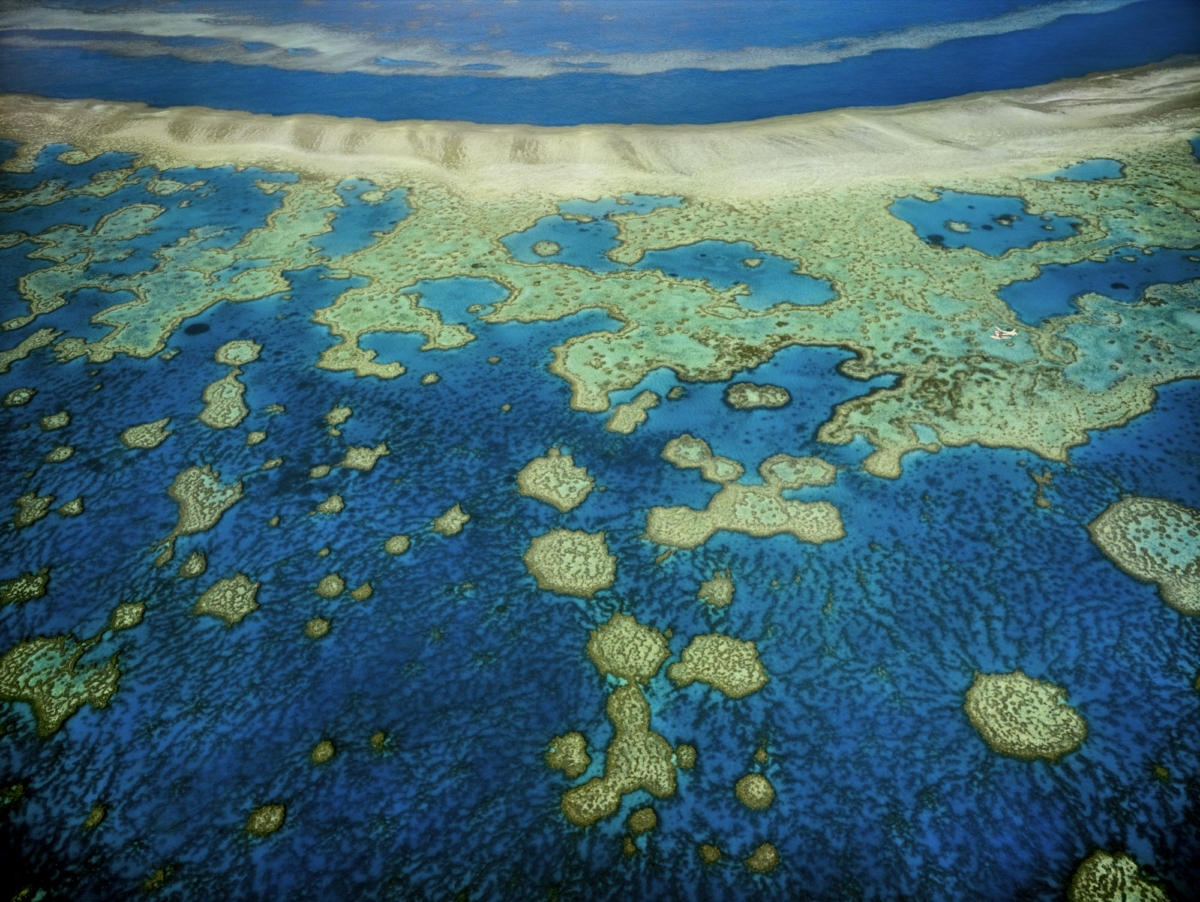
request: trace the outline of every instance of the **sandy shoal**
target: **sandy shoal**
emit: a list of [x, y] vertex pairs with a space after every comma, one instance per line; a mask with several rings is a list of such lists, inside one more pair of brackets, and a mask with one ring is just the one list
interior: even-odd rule
[[777, 196], [858, 182], [927, 179], [936, 184], [952, 176], [1025, 175], [1053, 170], [1082, 159], [1126, 155], [1167, 140], [1193, 138], [1200, 129], [1200, 59], [1189, 57], [1164, 64], [1064, 81], [1028, 89], [993, 92], [896, 107], [844, 109], [740, 123], [700, 126], [597, 125], [546, 127], [431, 121], [380, 122], [320, 115], [275, 116], [195, 107], [156, 109], [137, 103], [49, 99], [27, 95], [0, 95], [0, 136], [21, 142], [20, 161], [46, 143], [65, 143], [90, 153], [113, 150], [135, 153], [159, 168], [179, 166], [251, 165], [321, 177], [365, 176], [383, 185], [435, 183], [472, 198], [536, 194], [560, 199], [635, 191], [729, 200]]

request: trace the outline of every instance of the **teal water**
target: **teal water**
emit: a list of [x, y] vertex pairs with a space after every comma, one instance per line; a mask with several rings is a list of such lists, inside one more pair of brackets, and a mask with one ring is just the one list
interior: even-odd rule
[[1058, 180], [1081, 181], [1098, 181], [1123, 178], [1124, 174], [1122, 165], [1116, 161], [1107, 159], [1093, 159], [1079, 162], [1044, 176], [1035, 176], [1039, 179], [1053, 181]]
[[1113, 249], [1103, 261], [1089, 259], [1067, 264], [1052, 264], [1041, 267], [1039, 275], [1034, 279], [1011, 282], [997, 292], [1022, 321], [1037, 326], [1050, 317], [1067, 315], [1079, 311], [1074, 300], [1086, 293], [1095, 293], [1126, 303], [1135, 303], [1141, 299], [1146, 288], [1154, 284], [1177, 284], [1200, 278], [1200, 248], [1188, 250], [1148, 247], [1124, 247]]
[[928, 201], [913, 197], [900, 198], [888, 207], [892, 213], [912, 226], [918, 237], [932, 245], [954, 249], [968, 247], [992, 256], [1000, 256], [1012, 249], [1032, 247], [1037, 242], [1067, 238], [1077, 233], [1078, 220], [1051, 213], [1036, 215], [1029, 212], [1021, 198], [965, 193], [946, 190], [938, 192], [938, 200]]

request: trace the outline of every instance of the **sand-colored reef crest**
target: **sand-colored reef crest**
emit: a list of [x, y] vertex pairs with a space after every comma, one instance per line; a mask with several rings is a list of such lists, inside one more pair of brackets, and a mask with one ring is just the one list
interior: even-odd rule
[[758, 773], [750, 773], [739, 779], [735, 786], [735, 793], [740, 803], [753, 810], [763, 810], [769, 807], [775, 798], [775, 789], [767, 777]]
[[588, 656], [601, 674], [614, 676], [629, 682], [645, 684], [657, 674], [662, 665], [671, 654], [665, 637], [656, 629], [638, 623], [634, 617], [614, 612], [609, 620], [592, 631], [587, 646]]
[[68, 634], [54, 637], [39, 637], [18, 643], [0, 659], [0, 701], [20, 701], [30, 704], [37, 723], [39, 735], [45, 738], [54, 734], [66, 720], [86, 703], [95, 708], [104, 708], [117, 690], [120, 676], [115, 655], [103, 664], [79, 667], [79, 660], [95, 641], [79, 642]]
[[578, 826], [588, 826], [616, 813], [623, 795], [642, 789], [659, 799], [674, 795], [676, 787], [676, 771], [672, 759], [672, 749], [663, 737], [650, 729], [650, 709], [639, 687], [632, 682], [613, 690], [607, 704], [608, 716], [614, 727], [615, 734], [606, 751], [604, 775], [567, 791], [562, 797], [562, 809], [568, 820]]
[[615, 580], [617, 560], [608, 550], [604, 532], [590, 533], [580, 530], [559, 529], [533, 538], [524, 558], [526, 569], [536, 578], [539, 589], [590, 599], [599, 591], [609, 588]]
[[283, 826], [286, 816], [286, 808], [283, 804], [271, 803], [260, 807], [254, 810], [247, 819], [245, 830], [252, 835], [258, 837], [263, 837], [273, 834]]
[[570, 511], [585, 501], [595, 485], [595, 481], [583, 466], [577, 466], [570, 454], [562, 454], [558, 448], [550, 448], [546, 455], [532, 460], [517, 474], [517, 486], [519, 494], [550, 504], [562, 513]]
[[168, 490], [168, 495], [178, 504], [178, 518], [176, 528], [159, 544], [162, 549], [155, 561], [155, 566], [163, 566], [173, 558], [176, 537], [202, 533], [215, 526], [225, 512], [242, 497], [242, 480], [227, 484], [221, 482], [219, 473], [206, 464], [202, 467], [191, 467], [179, 473]]
[[743, 641], [720, 633], [695, 636], [681, 654], [681, 660], [668, 668], [668, 677], [681, 688], [698, 681], [708, 684], [731, 698], [742, 698], [759, 690], [770, 680], [759, 658], [757, 647], [753, 641]]
[[1170, 902], [1168, 895], [1162, 888], [1148, 880], [1135, 860], [1121, 852], [1113, 854], [1103, 850], [1095, 850], [1083, 861], [1071, 879], [1067, 893], [1068, 902]]
[[760, 538], [788, 534], [803, 542], [818, 544], [839, 539], [845, 536], [840, 511], [827, 501], [805, 502], [783, 498], [782, 491], [811, 484], [824, 485], [831, 483], [835, 469], [817, 458], [795, 458], [778, 454], [763, 462], [759, 469], [764, 485], [746, 485], [732, 482], [734, 470], [726, 464], [724, 471], [716, 469], [726, 459], [712, 456], [707, 444], [685, 435], [668, 443], [663, 455], [677, 466], [700, 468], [704, 477], [725, 484], [702, 511], [683, 506], [650, 508], [644, 537], [658, 544], [683, 549], [692, 549], [704, 544], [717, 532], [723, 530], [742, 533]]
[[1200, 511], [1163, 499], [1130, 496], [1111, 505], [1087, 527], [1093, 541], [1101, 551], [1123, 571], [1138, 580], [1155, 583], [1164, 601], [1181, 614], [1192, 616], [1200, 615]]
[[1047, 682], [1031, 679], [1020, 670], [1009, 673], [986, 674], [977, 672], [973, 683], [966, 693], [964, 708], [972, 724], [995, 751], [1024, 760], [1044, 759], [1053, 762], [1078, 749], [1087, 737], [1086, 720], [1066, 702], [1066, 690]]

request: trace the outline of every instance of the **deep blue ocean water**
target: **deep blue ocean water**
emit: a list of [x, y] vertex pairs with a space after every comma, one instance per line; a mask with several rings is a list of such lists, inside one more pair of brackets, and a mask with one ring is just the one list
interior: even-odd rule
[[[166, 55], [119, 55], [88, 48], [14, 45], [6, 47], [0, 67], [0, 90], [49, 96], [143, 102], [155, 106], [196, 105], [271, 114], [316, 113], [387, 120], [428, 119], [555, 125], [608, 122], [674, 124], [747, 120], [842, 107], [892, 105], [1037, 84], [1104, 71], [1143, 65], [1199, 51], [1200, 8], [1191, 0], [1146, 0], [1110, 11], [1062, 17], [1039, 28], [948, 40], [920, 49], [884, 49], [826, 64], [717, 71], [684, 68], [633, 76], [574, 68], [550, 77], [483, 77], [475, 75], [379, 75], [280, 69], [223, 62], [193, 62]], [[630, 29], [627, 23], [577, 23], [574, 27], [537, 19], [489, 38], [499, 50], [518, 46], [524, 54], [548, 53], [561, 40], [605, 53], [690, 47], [716, 49], [808, 43], [923, 24], [992, 17], [1021, 5], [1005, 1], [967, 4], [825, 4], [823, 13], [797, 15], [793, 8], [725, 6], [711, 19], [665, 12], [676, 4], [650, 4], [666, 22], [663, 28]], [[261, 15], [292, 19], [298, 17], [349, 27], [348, 17], [384, 37], [405, 31], [402, 23], [378, 21], [346, 4], [327, 4], [323, 12], [284, 13], [281, 6], [265, 7]], [[450, 15], [443, 30], [429, 32], [430, 40], [465, 39], [468, 17]], [[722, 18], [742, 23], [730, 29], [717, 20]]]
[[[727, 383], [687, 384], [630, 436], [605, 431], [606, 415], [570, 411], [567, 383], [549, 373], [550, 348], [571, 336], [617, 325], [595, 310], [550, 323], [487, 325], [466, 310], [503, 298], [490, 279], [419, 282], [421, 303], [470, 326], [478, 339], [456, 350], [419, 353], [422, 336], [375, 333], [363, 343], [409, 367], [392, 381], [315, 370], [312, 364], [335, 339], [310, 316], [355, 283], [332, 277], [337, 260], [287, 274], [289, 290], [250, 303], [220, 304], [182, 323], [168, 341], [177, 357], [60, 363], [44, 348], [0, 375], [0, 395], [25, 384], [39, 389], [28, 406], [1, 409], [7, 471], [35, 474], [16, 488], [85, 499], [86, 514], [0, 532], [1, 579], [49, 564], [52, 584], [45, 599], [0, 609], [0, 648], [33, 635], [96, 635], [119, 601], [146, 600], [143, 625], [102, 639], [85, 660], [119, 656], [121, 686], [107, 709], [82, 708], [52, 739], [38, 739], [28, 705], [0, 705], [0, 786], [23, 780], [26, 796], [3, 815], [0, 880], [78, 901], [130, 898], [157, 867], [173, 868], [159, 899], [347, 899], [805, 899], [1059, 900], [1075, 865], [1095, 847], [1126, 849], [1183, 897], [1200, 879], [1196, 778], [1200, 630], [1106, 560], [1088, 539], [1085, 524], [1129, 491], [1200, 507], [1200, 382], [1162, 386], [1154, 411], [1073, 450], [1071, 464], [1049, 463], [1025, 452], [970, 447], [907, 455], [901, 478], [881, 481], [858, 468], [870, 446], [819, 444], [815, 433], [838, 403], [893, 382], [849, 380], [836, 369], [850, 354], [837, 348], [790, 348], [735, 378], [786, 386], [794, 401], [779, 410], [732, 411], [722, 400]], [[656, 732], [699, 749], [698, 768], [680, 772], [678, 793], [653, 803], [661, 822], [633, 859], [620, 850], [625, 816], [651, 799], [628, 795], [618, 815], [582, 832], [560, 815], [561, 792], [599, 772], [612, 729], [603, 712], [609, 687], [584, 654], [589, 631], [619, 609], [672, 634], [675, 656], [695, 634], [717, 631], [756, 641], [772, 682], [737, 702], [697, 684], [676, 690], [661, 671], [647, 690]], [[654, 563], [660, 549], [641, 538], [650, 505], [704, 505], [717, 487], [660, 459], [664, 443], [687, 430], [753, 470], [772, 453], [817, 454], [840, 466], [835, 484], [794, 494], [838, 505], [848, 536], [822, 546], [720, 533], [701, 548]], [[1000, 757], [985, 745], [961, 709], [974, 671], [1016, 670], [1060, 684], [1089, 723], [1089, 740], [1057, 766]], [[197, 223], [221, 222], [220, 246], [232, 246], [280, 203], [253, 185], [291, 176], [225, 168], [164, 174], [209, 184], [127, 243], [141, 261]], [[531, 536], [555, 527], [604, 531], [619, 561], [616, 585], [587, 602], [539, 591], [520, 558]], [[174, 564], [156, 570], [154, 545], [174, 527], [177, 507], [165, 494], [176, 472], [207, 462], [246, 493], [211, 532], [179, 539]], [[567, 515], [516, 494], [515, 473], [554, 444], [572, 452], [604, 488]], [[197, 421], [202, 387], [225, 374], [213, 351], [240, 337], [262, 342], [262, 358], [241, 368], [251, 414], [238, 429], [215, 431]], [[116, 194], [6, 213], [6, 228], [35, 233], [65, 221], [88, 227], [119, 206], [163, 200], [145, 190], [151, 171]], [[261, 582], [259, 609], [234, 628], [190, 612], [202, 589], [238, 570]], [[396, 191], [391, 202], [333, 208], [335, 235], [316, 238], [329, 253], [360, 247], [408, 210]], [[778, 798], [766, 812], [746, 811], [730, 790], [764, 744]], [[586, 734], [594, 764], [577, 782], [543, 764], [548, 741], [572, 729]], [[41, 265], [28, 241], [2, 254], [2, 320], [21, 312], [14, 280]], [[354, 444], [389, 445], [373, 471], [308, 475]], [[9, 347], [49, 321], [78, 335], [99, 299], [90, 295], [5, 337]], [[117, 438], [123, 427], [169, 416], [174, 434], [153, 451], [128, 451]], [[101, 170], [58, 163], [48, 150], [33, 175], [5, 174], [6, 187], [24, 189]], [[695, 600], [699, 582], [728, 567], [738, 588], [732, 607], [716, 612]], [[285, 802], [286, 826], [265, 841], [248, 838], [242, 827], [256, 805]], [[312, 588], [329, 571], [375, 586], [371, 600], [321, 599]], [[783, 866], [762, 878], [736, 862], [766, 839], [780, 848]], [[460, 535], [443, 539], [428, 524], [456, 502], [472, 517]], [[177, 579], [177, 563], [198, 548], [209, 557], [205, 576]], [[681, 384], [662, 369], [612, 401]], [[1054, 474], [1048, 510], [1034, 506], [1033, 469]], [[711, 840], [735, 860], [704, 869], [695, 844]], [[339, 438], [328, 435], [323, 415], [337, 404], [354, 409]], [[96, 800], [109, 807], [105, 823], [89, 833], [79, 826]], [[303, 624], [316, 615], [333, 620], [327, 638], [307, 640]], [[399, 532], [413, 536], [407, 555], [387, 556], [382, 541]], [[309, 751], [327, 737], [339, 748], [332, 762], [314, 766]], [[70, 426], [43, 434], [36, 419], [67, 408]], [[338, 516], [309, 513], [335, 490], [348, 505]], [[42, 455], [64, 441], [77, 447], [69, 462], [45, 465]], [[368, 743], [378, 729], [390, 736], [383, 752]], [[249, 429], [267, 431], [265, 443], [246, 446]], [[122, 261], [96, 262], [99, 271], [125, 272]], [[696, 244], [674, 256], [697, 266]]]

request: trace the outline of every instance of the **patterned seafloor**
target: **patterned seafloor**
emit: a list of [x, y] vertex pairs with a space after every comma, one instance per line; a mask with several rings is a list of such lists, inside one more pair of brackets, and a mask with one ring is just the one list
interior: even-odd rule
[[[112, 327], [90, 318], [123, 299], [120, 277], [163, 267], [175, 248], [231, 248], [225, 267], [204, 273], [209, 284], [231, 284], [263, 263], [239, 257], [238, 242], [283, 206], [264, 186], [296, 178], [254, 170], [136, 171], [110, 192], [48, 191], [58, 179], [80, 187], [130, 164], [127, 156], [64, 163], [52, 146], [29, 174], [5, 173], [8, 239], [0, 253], [5, 321], [26, 312], [17, 281], [51, 262], [77, 262], [95, 286], [5, 335], [5, 350], [49, 327], [56, 343], [5, 357], [1, 378], [5, 516], [0, 581], [49, 570], [44, 595], [20, 599], [9, 582], [0, 615], [0, 769], [6, 890], [26, 898], [123, 899], [147, 889], [164, 899], [1060, 899], [1079, 864], [1096, 849], [1123, 850], [1176, 894], [1198, 879], [1196, 625], [1104, 556], [1086, 529], [1110, 504], [1131, 493], [1200, 507], [1200, 391], [1193, 380], [1162, 386], [1154, 410], [1073, 450], [1068, 464], [980, 445], [907, 454], [899, 479], [881, 479], [858, 466], [873, 449], [862, 439], [836, 446], [815, 439], [836, 404], [895, 383], [889, 375], [858, 381], [837, 372], [849, 351], [793, 346], [728, 381], [683, 382], [665, 367], [611, 398], [616, 405], [653, 391], [659, 399], [627, 433], [606, 428], [611, 414], [572, 410], [570, 386], [550, 371], [551, 349], [571, 337], [622, 325], [596, 309], [544, 323], [480, 320], [506, 293], [492, 281], [460, 277], [419, 284], [423, 304], [476, 336], [458, 347], [422, 351], [421, 333], [375, 332], [361, 346], [409, 369], [391, 380], [314, 367], [334, 339], [312, 316], [361, 279], [338, 264], [411, 213], [402, 191], [360, 202], [371, 183], [346, 181], [331, 232], [310, 237], [311, 258], [258, 299], [217, 303], [169, 328], [165, 351], [144, 359], [120, 353], [101, 363], [63, 351], [63, 339], [100, 340]], [[746, 469], [745, 485], [771, 455], [817, 456], [838, 467], [832, 482], [785, 490], [783, 498], [835, 505], [845, 537], [821, 544], [723, 531], [692, 549], [671, 550], [644, 537], [651, 507], [705, 507], [719, 486], [662, 457], [668, 442], [688, 433]], [[583, 828], [564, 816], [563, 793], [603, 774], [614, 729], [605, 705], [625, 680], [602, 674], [588, 653], [589, 635], [620, 612], [663, 634], [671, 654], [642, 686], [653, 730], [672, 747], [673, 794], [626, 793], [617, 812]], [[970, 722], [963, 702], [977, 674], [1017, 672], [1057, 685], [1087, 725], [1083, 744], [1056, 761], [999, 755]], [[557, 529], [603, 533], [616, 578], [589, 598], [541, 589], [524, 558], [532, 540]], [[752, 642], [769, 682], [744, 697], [671, 677], [692, 638], [717, 633]], [[596, 215], [592, 223], [529, 222], [529, 232], [496, 237], [516, 258], [564, 254], [585, 268], [612, 246], [605, 210], [562, 204], [562, 214]], [[567, 512], [518, 492], [517, 473], [556, 447], [596, 480], [584, 502]], [[208, 487], [231, 502], [212, 528], [179, 534], [169, 560], [163, 549], [186, 507], [167, 493], [180, 475], [203, 466], [220, 475]], [[715, 244], [648, 255], [643, 267], [721, 282], [743, 250]], [[822, 284], [762, 252], [744, 280], [754, 290], [824, 299]], [[239, 573], [257, 585], [254, 604], [224, 618], [207, 612], [201, 596]], [[728, 385], [748, 380], [787, 389], [789, 403], [744, 410], [726, 402]], [[575, 779], [546, 764], [556, 738], [582, 733], [591, 765]], [[51, 730], [28, 702], [89, 691], [106, 705], [84, 705]], [[740, 802], [734, 786], [751, 772], [767, 777], [775, 797], [761, 810]], [[702, 583], [727, 572], [735, 589], [726, 608], [697, 598]], [[156, 447], [128, 447], [125, 429], [170, 418]], [[40, 637], [68, 637], [30, 661], [13, 653]], [[758, 872], [742, 863], [769, 842], [779, 866]], [[151, 230], [134, 225], [141, 203], [163, 207]], [[142, 615], [111, 629], [116, 608], [141, 603]], [[346, 453], [387, 444], [369, 468]], [[180, 572], [202, 552], [203, 573]]]

